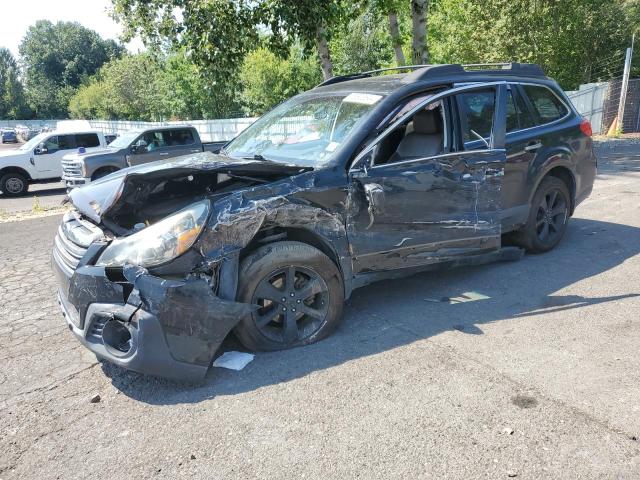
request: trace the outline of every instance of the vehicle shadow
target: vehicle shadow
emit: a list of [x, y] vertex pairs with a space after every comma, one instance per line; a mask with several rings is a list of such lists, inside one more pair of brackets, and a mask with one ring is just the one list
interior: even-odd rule
[[[629, 297], [640, 296], [640, 292], [621, 296], [588, 297], [555, 294], [563, 288], [616, 267], [640, 252], [640, 229], [626, 225], [574, 218], [562, 243], [553, 251], [543, 255], [526, 255], [521, 261], [422, 274], [399, 280], [381, 282], [355, 291], [344, 311], [344, 321], [332, 336], [317, 344], [286, 351], [256, 354], [255, 360], [239, 372], [212, 367], [202, 385], [192, 386], [128, 372], [105, 363], [103, 368], [115, 387], [131, 398], [150, 404], [194, 403], [222, 395], [232, 395], [257, 389], [263, 386], [286, 382], [363, 357], [380, 353], [454, 329], [464, 334], [483, 335], [482, 325], [498, 321], [518, 321], [521, 317], [561, 310], [575, 309], [594, 304], [619, 301]], [[450, 303], [451, 298], [473, 290], [490, 298], [464, 303]], [[229, 339], [220, 351], [243, 348], [236, 341]]]

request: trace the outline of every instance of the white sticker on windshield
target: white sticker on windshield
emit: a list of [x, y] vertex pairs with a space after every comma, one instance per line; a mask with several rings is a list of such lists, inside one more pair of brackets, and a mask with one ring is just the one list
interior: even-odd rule
[[335, 151], [339, 144], [338, 142], [334, 142], [332, 141], [326, 146], [325, 151], [331, 152]]
[[348, 103], [354, 103], [368, 105], [373, 105], [379, 101], [383, 97], [380, 95], [371, 94], [363, 93], [351, 93], [344, 98], [343, 102]]

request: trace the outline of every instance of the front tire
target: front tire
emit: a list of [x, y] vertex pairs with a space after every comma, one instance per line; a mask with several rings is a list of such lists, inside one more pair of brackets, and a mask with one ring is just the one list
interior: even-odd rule
[[29, 184], [29, 180], [23, 175], [19, 173], [8, 173], [1, 177], [0, 178], [0, 191], [1, 189], [5, 196], [14, 197], [26, 194], [28, 192]]
[[244, 346], [252, 350], [280, 350], [317, 342], [331, 334], [340, 322], [344, 300], [344, 291], [341, 274], [335, 264], [324, 254], [316, 248], [300, 242], [286, 241], [266, 245], [257, 249], [244, 259], [240, 265], [238, 301], [258, 305], [258, 310], [242, 320], [235, 329], [235, 334]]
[[570, 214], [571, 196], [565, 183], [556, 177], [549, 176], [542, 181], [534, 195], [527, 223], [516, 236], [516, 242], [524, 247], [531, 253], [543, 253], [551, 250], [560, 242], [566, 230]]

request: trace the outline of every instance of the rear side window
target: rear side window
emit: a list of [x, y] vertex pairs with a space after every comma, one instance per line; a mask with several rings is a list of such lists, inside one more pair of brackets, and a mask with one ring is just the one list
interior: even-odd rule
[[169, 137], [167, 143], [170, 146], [178, 146], [191, 145], [195, 143], [195, 142], [192, 130], [186, 129], [181, 129], [179, 130], [167, 131], [165, 135]]
[[559, 119], [565, 116], [568, 112], [567, 108], [551, 90], [545, 87], [530, 85], [524, 85], [523, 88], [538, 116], [541, 124], [548, 123]]
[[75, 138], [77, 147], [83, 147], [87, 148], [98, 147], [100, 144], [97, 134], [79, 134], [75, 136]]
[[492, 128], [495, 105], [495, 93], [492, 89], [487, 91], [476, 91], [457, 95], [457, 99], [462, 131], [462, 139], [464, 143], [477, 140], [481, 137], [486, 138], [490, 137]]
[[520, 94], [513, 87], [508, 91], [507, 102], [507, 108], [506, 127], [507, 133], [535, 126], [535, 122], [527, 108]]
[[75, 136], [73, 135], [59, 135], [58, 138], [58, 149], [61, 150], [65, 150], [72, 149], [76, 148]]

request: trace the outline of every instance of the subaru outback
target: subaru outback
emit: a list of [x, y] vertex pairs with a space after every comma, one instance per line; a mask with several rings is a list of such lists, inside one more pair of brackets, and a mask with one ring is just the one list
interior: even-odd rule
[[523, 250], [540, 254], [557, 246], [577, 205], [591, 193], [596, 171], [590, 125], [577, 112], [558, 85], [536, 65], [506, 64], [485, 68], [443, 65], [408, 68], [407, 73], [367, 72], [332, 79], [275, 107], [236, 137], [218, 154], [206, 152], [124, 169], [69, 193], [73, 208], [65, 215], [55, 238], [53, 265], [59, 281], [59, 299], [69, 330], [101, 359], [138, 372], [189, 380], [202, 379], [224, 338], [232, 331], [249, 350], [277, 350], [308, 344], [327, 337], [340, 322], [343, 303], [355, 289], [371, 282], [437, 268], [519, 258]]

